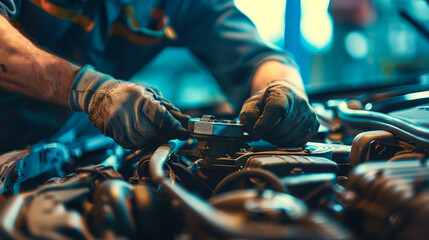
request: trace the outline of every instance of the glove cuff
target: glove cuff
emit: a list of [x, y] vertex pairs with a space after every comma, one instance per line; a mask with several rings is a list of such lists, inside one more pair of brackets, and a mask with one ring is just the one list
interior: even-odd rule
[[83, 111], [88, 114], [88, 107], [90, 103], [91, 99], [93, 95], [102, 84], [110, 80], [115, 80], [112, 76], [105, 74], [99, 72], [94, 69], [93, 66], [87, 65], [80, 70], [71, 86], [70, 95], [70, 106], [73, 111]]

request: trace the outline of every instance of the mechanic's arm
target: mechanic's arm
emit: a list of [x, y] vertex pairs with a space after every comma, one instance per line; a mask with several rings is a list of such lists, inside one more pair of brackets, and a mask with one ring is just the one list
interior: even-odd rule
[[111, 137], [121, 145], [127, 148], [138, 148], [143, 146], [161, 144], [172, 138], [186, 139], [188, 135], [187, 131], [182, 126], [179, 120], [186, 121], [188, 116], [180, 113], [178, 109], [160, 95], [159, 91], [134, 83], [117, 80], [111, 76], [95, 71], [92, 67], [88, 66], [81, 68], [38, 48], [13, 27], [6, 18], [0, 15], [0, 87], [10, 91], [41, 99], [47, 101], [71, 107], [75, 111], [83, 111], [87, 113], [92, 123], [105, 135]]
[[4, 16], [0, 15], [0, 87], [9, 91], [18, 93], [69, 107], [70, 92], [70, 88], [79, 70], [78, 67], [64, 60], [38, 48], [9, 23], [9, 22]]
[[293, 89], [300, 92], [302, 92], [305, 97], [305, 92], [302, 79], [299, 72], [296, 67], [286, 65], [277, 61], [273, 60], [268, 60], [260, 65], [257, 69], [254, 75], [252, 80], [251, 91], [251, 95], [252, 95], [265, 88], [267, 85], [276, 80], [280, 80], [279, 82], [283, 81], [286, 83], [288, 83], [295, 88]]

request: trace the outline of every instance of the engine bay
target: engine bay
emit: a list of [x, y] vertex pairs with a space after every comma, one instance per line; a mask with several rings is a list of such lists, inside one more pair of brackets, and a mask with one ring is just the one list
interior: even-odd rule
[[428, 234], [429, 198], [428, 190], [429, 116], [429, 86], [426, 82], [359, 93], [347, 98], [330, 95], [310, 96], [321, 125], [317, 136], [303, 147], [289, 148], [275, 146], [263, 141], [251, 141], [242, 124], [230, 119], [219, 119], [211, 115], [191, 119], [188, 124], [190, 137], [187, 141], [172, 140], [162, 146], [128, 151], [100, 134], [87, 134], [78, 124], [54, 138], [25, 148], [0, 155], [1, 184], [0, 235], [1, 239], [426, 239]]

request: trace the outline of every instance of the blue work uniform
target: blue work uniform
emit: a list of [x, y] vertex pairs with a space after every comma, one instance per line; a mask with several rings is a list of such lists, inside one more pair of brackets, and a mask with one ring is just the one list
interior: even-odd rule
[[[63, 58], [80, 65], [89, 64], [94, 66], [97, 70], [111, 75], [119, 79], [128, 79], [150, 61], [164, 48], [168, 46], [186, 47], [208, 68], [231, 101], [240, 105], [248, 96], [254, 71], [263, 62], [269, 60], [277, 60], [289, 65], [296, 65], [284, 51], [267, 46], [261, 39], [251, 21], [235, 7], [232, 0], [82, 0], [0, 0], [0, 13], [13, 20], [21, 31], [37, 45]], [[50, 118], [49, 128], [56, 124], [60, 125], [65, 112], [54, 114], [46, 109], [52, 108], [51, 104], [33, 100], [29, 101], [24, 97], [2, 91], [0, 97], [0, 120], [6, 125], [16, 123], [13, 119], [20, 119], [20, 126], [25, 119], [29, 119], [24, 130], [18, 125], [12, 128], [8, 126], [9, 135], [19, 135], [29, 131], [44, 123], [46, 117]], [[33, 104], [27, 112], [12, 108], [8, 101], [20, 102], [24, 105]], [[0, 127], [1, 136], [4, 128]]]

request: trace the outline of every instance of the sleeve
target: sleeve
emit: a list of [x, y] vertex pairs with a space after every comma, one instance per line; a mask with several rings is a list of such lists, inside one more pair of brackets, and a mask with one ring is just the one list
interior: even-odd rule
[[235, 108], [239, 107], [249, 96], [252, 77], [258, 66], [262, 63], [268, 60], [276, 60], [291, 66], [298, 67], [293, 59], [283, 50], [269, 46], [263, 42], [251, 20], [236, 8], [232, 0], [167, 0], [166, 9], [172, 28], [176, 31], [177, 39], [175, 44], [189, 48], [198, 59], [210, 70], [232, 102], [235, 104]]
[[0, 15], [2, 15], [9, 19], [17, 17], [19, 13], [21, 2], [21, 0], [0, 0]]

